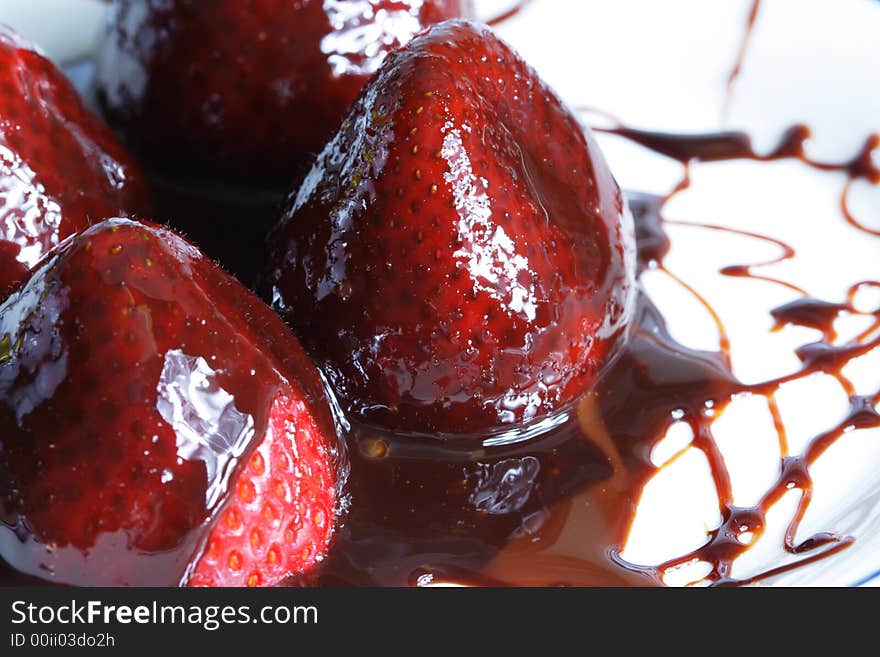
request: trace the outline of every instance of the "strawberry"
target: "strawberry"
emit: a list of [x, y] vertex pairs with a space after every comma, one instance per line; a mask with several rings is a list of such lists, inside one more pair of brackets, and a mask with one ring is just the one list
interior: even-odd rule
[[122, 212], [147, 211], [147, 196], [142, 177], [137, 167], [111, 130], [85, 106], [66, 77], [35, 47], [4, 26], [0, 26], [0, 149], [0, 196], [4, 200], [0, 209], [0, 299], [26, 277], [29, 269], [51, 248], [65, 237], [85, 228], [93, 221]]
[[91, 585], [274, 585], [292, 576], [307, 580], [323, 558], [334, 529], [338, 449], [329, 403], [318, 374], [290, 332], [271, 310], [182, 238], [167, 229], [114, 218], [94, 226], [53, 249], [27, 282], [0, 306], [0, 492], [4, 523], [0, 523], [0, 556], [18, 571], [61, 583]]
[[533, 70], [487, 28], [465, 21], [449, 21], [435, 26], [387, 59], [287, 204], [281, 221], [271, 237], [265, 288], [276, 309], [293, 326], [351, 412], [368, 423], [421, 432], [460, 434], [507, 427], [557, 411], [593, 385], [626, 323], [633, 302], [633, 224], [618, 187], [594, 141]]
[[109, 118], [153, 165], [167, 173], [287, 187], [295, 170], [323, 146], [362, 87], [390, 51], [403, 43], [428, 24], [470, 12], [470, 0], [267, 0], [194, 2], [190, 0], [115, 0], [98, 63], [98, 96]]

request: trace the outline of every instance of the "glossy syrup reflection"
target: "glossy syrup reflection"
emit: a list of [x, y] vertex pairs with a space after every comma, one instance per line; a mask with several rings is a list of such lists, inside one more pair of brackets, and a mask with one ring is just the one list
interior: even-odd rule
[[[735, 393], [748, 393], [765, 397], [775, 423], [781, 455], [778, 478], [755, 505], [745, 508], [734, 506], [731, 478], [706, 416], [685, 418], [694, 433], [693, 446], [702, 451], [709, 462], [720, 505], [721, 525], [710, 533], [707, 542], [699, 548], [652, 569], [660, 577], [674, 569], [695, 562], [705, 562], [710, 568], [703, 581], [719, 585], [752, 583], [834, 554], [852, 544], [854, 538], [823, 531], [799, 541], [796, 536], [812, 499], [812, 480], [809, 469], [840, 437], [852, 430], [880, 427], [880, 415], [876, 412], [880, 392], [860, 396], [842, 371], [851, 361], [880, 347], [880, 316], [876, 310], [857, 309], [852, 302], [861, 287], [875, 285], [874, 281], [853, 284], [845, 301], [825, 301], [812, 298], [796, 284], [751, 271], [793, 258], [796, 251], [780, 239], [710, 224], [673, 222], [677, 225], [734, 233], [755, 240], [773, 243], [781, 254], [770, 261], [748, 265], [730, 265], [719, 270], [722, 275], [766, 281], [785, 287], [801, 297], [771, 311], [777, 328], [790, 324], [820, 330], [822, 339], [802, 346], [795, 351], [803, 366], [796, 372], [758, 384], [732, 386], [726, 400], [713, 403], [711, 418], [718, 418]], [[880, 173], [872, 157], [880, 142], [875, 134], [868, 137], [863, 147], [851, 159], [836, 163], [817, 162], [804, 155], [804, 143], [811, 134], [806, 126], [794, 126], [786, 132], [776, 148], [766, 155], [755, 154], [747, 134], [730, 132], [711, 135], [676, 135], [635, 130], [621, 125], [608, 130], [683, 163], [686, 176], [668, 197], [654, 201], [650, 208], [659, 214], [647, 224], [654, 228], [646, 234], [658, 243], [656, 225], [664, 223], [659, 213], [667, 201], [690, 186], [689, 169], [690, 162], [747, 159], [762, 161], [795, 158], [816, 169], [847, 174], [840, 203], [844, 218], [868, 237], [876, 234], [863, 226], [847, 214], [847, 196], [854, 180], [864, 179], [875, 185], [880, 181]], [[850, 411], [833, 427], [816, 435], [799, 455], [789, 451], [785, 429], [774, 397], [783, 384], [801, 379], [818, 372], [834, 376], [850, 399]], [[739, 580], [732, 576], [733, 562], [761, 537], [766, 525], [768, 511], [789, 491], [799, 491], [798, 505], [786, 529], [783, 548], [796, 558], [785, 564]], [[867, 318], [869, 326], [849, 342], [838, 343], [834, 320], [845, 314]], [[718, 323], [723, 358], [729, 366], [729, 344], [723, 324], [705, 300], [700, 299]], [[662, 251], [655, 265], [663, 269]], [[695, 296], [696, 291], [681, 281]]]

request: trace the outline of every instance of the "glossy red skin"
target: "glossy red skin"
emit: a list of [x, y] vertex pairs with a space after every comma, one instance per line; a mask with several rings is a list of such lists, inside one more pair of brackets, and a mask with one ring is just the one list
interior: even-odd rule
[[0, 300], [27, 276], [28, 270], [50, 249], [66, 237], [106, 217], [129, 212], [147, 212], [147, 191], [139, 168], [109, 127], [86, 107], [67, 78], [35, 47], [4, 26], [0, 27], [0, 187]]
[[[288, 573], [305, 574], [316, 566], [332, 535], [335, 499], [337, 446], [328, 402], [317, 372], [290, 332], [268, 308], [186, 241], [166, 229], [117, 218], [97, 225], [59, 246], [0, 308], [0, 494], [4, 522], [0, 524], [0, 556], [16, 570], [56, 582], [83, 585], [178, 585], [198, 571], [202, 583], [245, 584], [255, 571], [263, 584], [277, 583]], [[264, 443], [275, 450], [264, 453], [270, 483], [290, 487], [286, 499], [262, 490], [257, 509], [272, 506], [274, 517], [240, 513], [238, 534], [218, 525], [239, 499], [249, 465]], [[228, 560], [241, 532], [259, 525], [268, 539], [261, 552], [247, 553], [236, 565]], [[207, 373], [207, 399], [223, 412], [210, 410], [210, 405], [195, 406], [197, 371]], [[197, 559], [215, 537], [227, 567]], [[273, 544], [287, 570], [258, 568]], [[225, 438], [224, 447], [185, 450], [206, 441]], [[170, 399], [192, 413], [174, 415]]]
[[[388, 53], [430, 23], [470, 13], [470, 0], [351, 0], [329, 3], [322, 0], [217, 0], [202, 2], [187, 0], [116, 0], [98, 63], [98, 94], [108, 117], [156, 168], [197, 178], [216, 178], [288, 188], [295, 171], [324, 146], [361, 88]], [[344, 16], [345, 8], [354, 12], [349, 19]]]
[[267, 295], [323, 367], [340, 397], [368, 423], [423, 433], [463, 434], [507, 427], [553, 413], [591, 387], [627, 323], [633, 298], [633, 244], [631, 220], [618, 187], [593, 139], [534, 72], [487, 28], [464, 21], [451, 21], [435, 26], [386, 61], [290, 201], [270, 243]]

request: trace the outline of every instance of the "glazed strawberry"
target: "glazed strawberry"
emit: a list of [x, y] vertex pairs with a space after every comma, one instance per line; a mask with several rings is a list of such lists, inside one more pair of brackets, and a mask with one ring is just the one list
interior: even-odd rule
[[35, 47], [4, 26], [0, 26], [0, 151], [0, 277], [0, 299], [27, 276], [28, 270], [51, 248], [65, 237], [85, 228], [101, 218], [124, 212], [146, 212], [146, 188], [134, 162], [109, 128], [85, 106], [66, 77]]
[[4, 523], [0, 523], [0, 556], [18, 571], [62, 583], [92, 585], [273, 585], [290, 578], [308, 579], [324, 555], [333, 532], [338, 481], [336, 432], [319, 375], [280, 318], [193, 247], [170, 230], [115, 218], [95, 226], [59, 245], [0, 309], [0, 491]]
[[342, 400], [367, 423], [424, 432], [467, 433], [528, 421], [559, 409], [592, 386], [629, 318], [633, 291], [632, 224], [619, 190], [592, 138], [535, 73], [488, 29], [465, 21], [450, 21], [436, 26], [387, 59], [290, 200], [271, 241], [266, 293], [323, 367]]
[[323, 147], [364, 84], [388, 53], [430, 23], [469, 13], [470, 0], [307, 0], [215, 0], [207, 3], [188, 0], [115, 0], [99, 62], [99, 96], [109, 118], [158, 169], [194, 177], [220, 177], [231, 181], [288, 186], [293, 172]]

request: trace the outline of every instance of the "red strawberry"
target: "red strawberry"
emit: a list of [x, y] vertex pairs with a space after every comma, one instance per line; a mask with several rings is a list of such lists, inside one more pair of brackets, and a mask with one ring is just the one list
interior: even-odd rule
[[29, 269], [51, 248], [65, 237], [85, 228], [92, 222], [121, 212], [146, 211], [146, 190], [137, 166], [109, 128], [85, 106], [68, 80], [41, 52], [6, 27], [0, 27], [0, 192], [0, 297], [25, 278]]
[[632, 224], [619, 190], [592, 138], [535, 73], [487, 28], [464, 21], [450, 21], [436, 26], [390, 57], [365, 90], [290, 202], [270, 244], [269, 293], [276, 307], [326, 369], [330, 381], [352, 410], [371, 423], [417, 431], [463, 433], [525, 421], [556, 410], [592, 386], [625, 324], [633, 295]]
[[92, 227], [53, 250], [28, 281], [0, 307], [0, 490], [4, 523], [0, 523], [0, 556], [18, 571], [69, 584], [140, 585], [273, 585], [292, 575], [308, 578], [324, 555], [333, 532], [337, 481], [335, 467], [337, 444], [328, 402], [316, 370], [280, 319], [194, 247], [169, 230], [115, 218]]
[[288, 185], [291, 174], [326, 142], [365, 83], [388, 53], [430, 23], [469, 13], [470, 0], [269, 0], [194, 2], [190, 0], [115, 0], [99, 62], [99, 97], [108, 115], [148, 159], [162, 169], [197, 177], [218, 177], [239, 181]]

